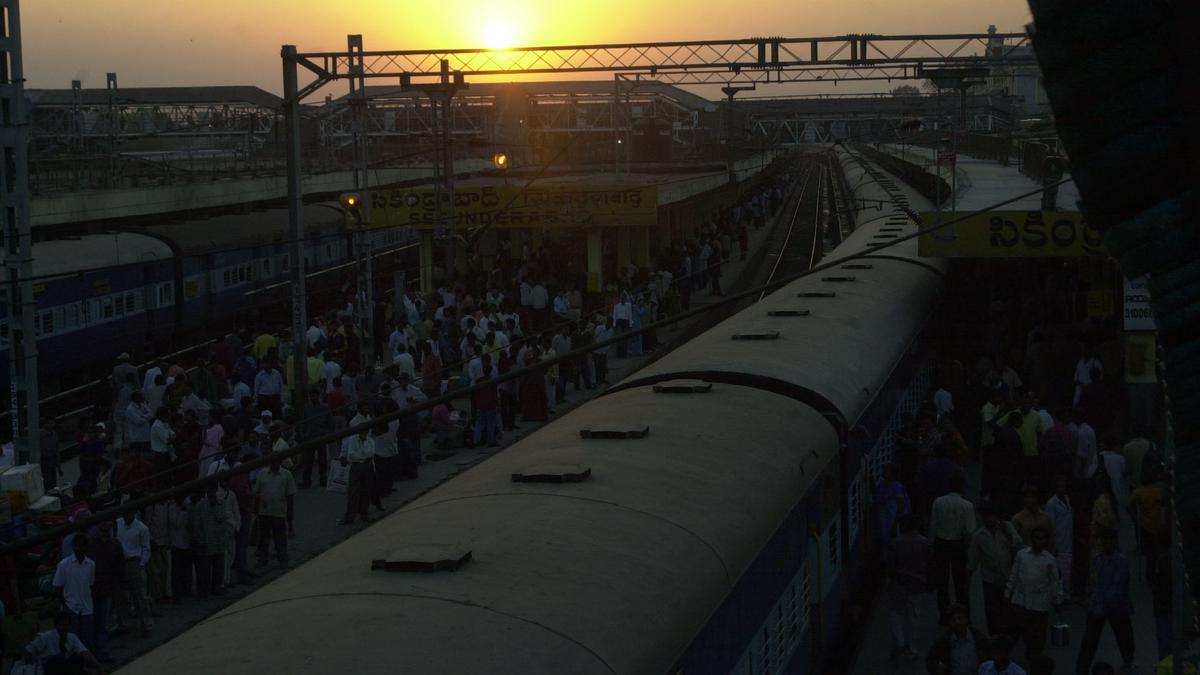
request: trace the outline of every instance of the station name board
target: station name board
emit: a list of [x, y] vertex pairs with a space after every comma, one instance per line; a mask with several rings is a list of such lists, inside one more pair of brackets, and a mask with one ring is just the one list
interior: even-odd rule
[[[1088, 225], [1079, 211], [993, 211], [971, 217], [935, 232], [920, 235], [918, 245], [919, 255], [929, 257], [1079, 257], [1106, 254], [1102, 234]], [[926, 212], [921, 214], [925, 228], [954, 217], [948, 212]]]
[[[504, 228], [575, 228], [597, 226], [651, 226], [657, 223], [657, 190], [655, 186], [603, 186], [557, 185], [524, 187], [503, 185], [458, 187], [454, 193], [454, 227], [471, 228], [485, 226]], [[438, 194], [430, 187], [371, 190], [369, 228], [404, 226], [426, 229], [449, 227], [449, 195], [442, 193], [442, 221], [438, 219]]]

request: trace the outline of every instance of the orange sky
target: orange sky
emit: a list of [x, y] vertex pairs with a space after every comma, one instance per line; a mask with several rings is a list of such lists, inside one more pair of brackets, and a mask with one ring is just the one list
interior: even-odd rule
[[103, 87], [105, 72], [118, 72], [120, 86], [249, 84], [280, 91], [279, 45], [293, 42], [303, 51], [344, 50], [346, 33], [362, 33], [367, 50], [500, 46], [503, 41], [517, 45], [738, 38], [762, 35], [807, 36], [853, 33], [983, 32], [992, 23], [1001, 31], [1019, 32], [1030, 19], [1026, 0], [790, 0], [730, 2], [726, 0], [612, 0], [604, 3], [578, 0], [523, 0], [508, 2], [389, 0], [207, 0], [183, 2], [167, 0], [26, 0], [22, 5], [25, 68], [28, 88], [69, 88], [71, 79], [81, 79], [86, 87]]

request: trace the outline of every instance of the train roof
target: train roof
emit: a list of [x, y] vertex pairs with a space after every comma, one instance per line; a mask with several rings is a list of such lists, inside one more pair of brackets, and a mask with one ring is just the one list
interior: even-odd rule
[[[146, 233], [162, 237], [174, 243], [185, 254], [203, 253], [256, 244], [284, 241], [288, 238], [288, 210], [284, 208], [274, 208], [267, 210], [215, 216], [208, 218], [150, 226], [145, 229]], [[327, 234], [343, 231], [345, 221], [339, 206], [329, 203], [304, 204], [301, 212], [306, 235]]]
[[[837, 432], [817, 413], [794, 399], [735, 385], [717, 385], [705, 394], [657, 394], [647, 386], [614, 393], [585, 405], [224, 610], [124, 668], [126, 673], [197, 672], [247, 673], [278, 672], [559, 673], [667, 673], [704, 626], [837, 451]], [[404, 548], [422, 544], [470, 549], [473, 559], [456, 572], [410, 573], [371, 571], [372, 560], [397, 558]], [[591, 479], [578, 483], [517, 483], [510, 476], [550, 464], [580, 465], [592, 469]], [[648, 426], [649, 434], [639, 439], [581, 439], [581, 428]], [[788, 420], [786, 433], [780, 433], [780, 420]]]
[[[894, 365], [899, 362], [924, 324], [939, 289], [945, 261], [918, 257], [915, 238], [879, 251], [867, 250], [901, 236], [916, 232], [916, 224], [900, 210], [885, 204], [880, 212], [866, 211], [858, 217], [859, 226], [842, 244], [825, 257], [825, 262], [864, 252], [866, 257], [792, 282], [619, 383], [618, 388], [683, 377], [742, 383], [783, 391], [837, 417], [846, 428], [852, 427], [886, 382]], [[857, 198], [889, 199], [888, 189], [919, 210], [926, 201], [914, 191], [880, 171], [874, 176], [847, 164], [848, 181]], [[808, 316], [771, 316], [771, 312], [807, 309]], [[738, 337], [769, 337], [778, 333], [778, 339], [734, 339]]]
[[136, 233], [119, 232], [110, 234], [88, 235], [75, 238], [37, 242], [33, 246], [33, 273], [38, 276], [69, 274], [81, 271], [125, 264], [157, 260], [170, 260], [174, 255], [169, 245], [158, 238]]

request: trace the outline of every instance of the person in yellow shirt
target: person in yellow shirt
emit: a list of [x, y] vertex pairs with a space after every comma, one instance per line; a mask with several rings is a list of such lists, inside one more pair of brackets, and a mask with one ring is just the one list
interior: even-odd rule
[[254, 342], [254, 353], [257, 360], [262, 361], [271, 349], [275, 349], [278, 354], [278, 340], [274, 335], [264, 329], [260, 328], [260, 332]]

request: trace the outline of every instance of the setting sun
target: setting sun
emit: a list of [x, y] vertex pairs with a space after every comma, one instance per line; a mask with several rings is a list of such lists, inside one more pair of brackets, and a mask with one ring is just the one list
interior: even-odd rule
[[513, 29], [506, 19], [492, 17], [483, 27], [482, 34], [482, 39], [485, 47], [492, 50], [504, 50], [515, 47]]

